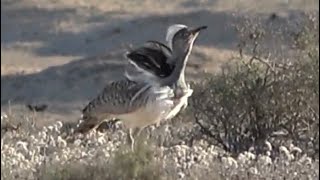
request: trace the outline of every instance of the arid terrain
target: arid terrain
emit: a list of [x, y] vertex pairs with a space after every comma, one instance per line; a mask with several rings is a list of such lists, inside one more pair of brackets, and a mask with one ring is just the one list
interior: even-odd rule
[[201, 34], [194, 48], [187, 72], [188, 80], [202, 78], [197, 76], [199, 71], [218, 72], [220, 63], [227, 61], [235, 51], [237, 46], [237, 37], [231, 25], [241, 20], [242, 15], [268, 17], [272, 12], [284, 19], [294, 18], [303, 12], [317, 10], [319, 2], [312, 0], [278, 0], [266, 1], [244, 0], [196, 0], [155, 1], [147, 0], [121, 1], [105, 0], [84, 1], [70, 0], [29, 0], [25, 1], [13, 0], [2, 0], [1, 5], [1, 111], [7, 111], [9, 107], [12, 111], [26, 113], [25, 104], [47, 104], [48, 108], [45, 112], [40, 114], [42, 120], [38, 124], [57, 119], [68, 121], [73, 121], [80, 117], [80, 111], [88, 101], [96, 95], [107, 82], [123, 76], [123, 66], [126, 62], [123, 55], [129, 45], [134, 47], [140, 45], [147, 40], [165, 41], [166, 28], [171, 24], [180, 23], [191, 26], [208, 25], [209, 29]]
[[[110, 180], [119, 179], [128, 180], [137, 179], [141, 180], [212, 179], [216, 180], [235, 179], [319, 179], [319, 0], [162, 0], [158, 1], [144, 0], [1, 0], [1, 179], [10, 180], [22, 179], [35, 180]], [[194, 91], [189, 100], [188, 108], [171, 120], [165, 121], [158, 127], [154, 126], [147, 127], [136, 140], [135, 148], [132, 152], [127, 142], [127, 132], [120, 123], [102, 132], [94, 131], [85, 135], [73, 136], [72, 132], [81, 116], [81, 111], [89, 101], [97, 95], [108, 82], [124, 78], [124, 70], [127, 64], [124, 54], [128, 49], [140, 46], [147, 40], [155, 40], [165, 43], [165, 36], [168, 26], [173, 24], [184, 24], [190, 26], [208, 25], [208, 29], [200, 34], [194, 45], [187, 67], [186, 78]]]

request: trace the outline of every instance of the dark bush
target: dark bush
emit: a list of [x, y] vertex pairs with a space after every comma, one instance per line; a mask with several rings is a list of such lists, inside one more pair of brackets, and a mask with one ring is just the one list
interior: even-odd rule
[[[310, 16], [300, 23], [298, 32], [288, 32], [289, 27], [282, 31], [270, 29], [268, 25], [270, 20], [263, 21], [255, 24], [249, 21], [237, 27], [240, 39], [239, 49], [240, 57], [235, 58], [222, 68], [222, 73], [216, 76], [208, 75], [206, 79], [200, 83], [194, 85], [195, 91], [191, 99], [191, 104], [197, 124], [201, 127], [202, 133], [213, 143], [218, 143], [226, 150], [237, 154], [252, 147], [260, 153], [263, 149], [265, 140], [271, 141], [273, 145], [277, 146], [283, 143], [292, 143], [302, 148], [312, 155], [319, 155], [319, 55], [318, 18]], [[282, 37], [283, 46], [290, 41], [292, 46], [287, 46], [284, 50], [288, 52], [284, 53], [277, 49], [266, 49], [266, 43], [270, 43], [272, 37], [278, 39]], [[280, 55], [285, 53], [286, 57]]]

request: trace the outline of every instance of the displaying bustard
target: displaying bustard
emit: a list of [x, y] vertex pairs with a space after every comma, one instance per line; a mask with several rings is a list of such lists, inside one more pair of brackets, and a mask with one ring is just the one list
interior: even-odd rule
[[[126, 55], [126, 57], [133, 68], [128, 68], [125, 73], [126, 77], [131, 80], [146, 81], [157, 81], [164, 78], [169, 77], [176, 65], [176, 62], [174, 58], [172, 58], [172, 41], [174, 36], [179, 30], [189, 28], [185, 25], [181, 24], [176, 24], [169, 27], [167, 31], [166, 37], [169, 47], [157, 41], [147, 41], [143, 46], [133, 50], [129, 51]], [[178, 114], [182, 110], [186, 108], [188, 104], [188, 98], [192, 95], [193, 91], [190, 87], [185, 80], [185, 72], [181, 71], [180, 77], [174, 85], [182, 89], [187, 93], [180, 99], [180, 103], [177, 104], [168, 115], [167, 119], [170, 119]]]
[[171, 60], [176, 62], [175, 67], [170, 75], [157, 81], [143, 81], [126, 79], [110, 83], [106, 85], [102, 92], [85, 107], [82, 112], [82, 122], [75, 131], [75, 133], [86, 133], [93, 129], [97, 128], [102, 122], [117, 119], [121, 120], [123, 123], [129, 130], [128, 136], [133, 150], [134, 141], [133, 137], [140, 133], [141, 130], [145, 127], [159, 122], [166, 117], [175, 105], [179, 103], [181, 97], [184, 96], [184, 92], [179, 88], [174, 85], [181, 76], [185, 69], [188, 57], [191, 51], [194, 41], [201, 30], [207, 28], [204, 26], [192, 29], [184, 28], [175, 33], [172, 39], [172, 53]]

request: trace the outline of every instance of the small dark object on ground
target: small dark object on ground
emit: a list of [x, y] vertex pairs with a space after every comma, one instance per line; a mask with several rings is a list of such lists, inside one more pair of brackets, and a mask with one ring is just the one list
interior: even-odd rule
[[44, 104], [36, 105], [27, 104], [26, 107], [31, 111], [41, 112], [47, 109], [48, 105]]
[[12, 123], [10, 123], [5, 124], [7, 125], [1, 126], [1, 130], [4, 130], [4, 132], [11, 131], [16, 131], [20, 128], [21, 124], [22, 123], [20, 123], [16, 125], [10, 124]]

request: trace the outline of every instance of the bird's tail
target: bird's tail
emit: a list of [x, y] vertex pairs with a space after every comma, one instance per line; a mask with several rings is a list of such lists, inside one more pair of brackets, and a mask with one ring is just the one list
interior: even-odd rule
[[71, 143], [72, 142], [73, 142], [80, 137], [82, 136], [80, 135], [84, 135], [88, 133], [92, 130], [96, 128], [97, 124], [97, 119], [93, 117], [82, 117], [80, 121], [76, 126], [73, 131], [69, 132], [66, 138], [67, 142]]
[[81, 121], [80, 122], [77, 126], [74, 132], [74, 134], [85, 134], [89, 132], [89, 131], [94, 129], [98, 127], [100, 123], [97, 121], [99, 121], [98, 118], [89, 116], [83, 116]]

